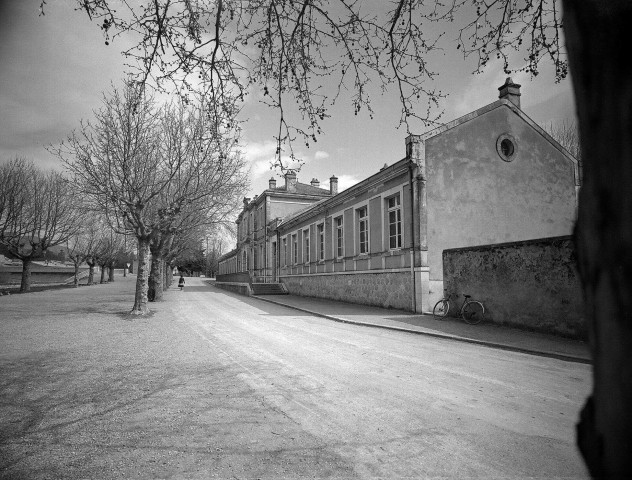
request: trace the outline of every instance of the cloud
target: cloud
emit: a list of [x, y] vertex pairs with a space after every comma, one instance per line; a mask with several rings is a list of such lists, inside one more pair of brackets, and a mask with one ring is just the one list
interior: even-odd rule
[[502, 64], [499, 60], [495, 60], [480, 74], [476, 75], [472, 75], [466, 86], [460, 93], [452, 95], [447, 102], [446, 109], [446, 119], [454, 119], [471, 112], [487, 104], [497, 100], [498, 96], [497, 88], [504, 84], [506, 77], [510, 76], [517, 83], [521, 83], [525, 74], [514, 72], [508, 75], [503, 72]]
[[338, 191], [341, 192], [353, 186], [358, 183], [364, 179], [354, 175], [347, 174], [343, 174], [338, 176]]
[[274, 159], [277, 145], [275, 141], [271, 140], [267, 140], [262, 142], [247, 142], [241, 149], [242, 153], [246, 161], [250, 166], [250, 171], [253, 178], [256, 179], [261, 177], [270, 171], [270, 166]]
[[[275, 156], [277, 145], [276, 141], [272, 140], [266, 140], [262, 142], [249, 142], [242, 146], [241, 151], [246, 161], [250, 166], [250, 172], [253, 181], [268, 175], [275, 176], [279, 172], [270, 167], [275, 161]], [[282, 161], [284, 165], [291, 168], [296, 163], [288, 156], [282, 155]]]
[[327, 152], [318, 150], [315, 154], [314, 157], [315, 160], [319, 160], [329, 158], [329, 154]]
[[471, 76], [464, 88], [460, 92], [451, 95], [446, 104], [446, 119], [454, 119], [471, 112], [498, 99], [498, 87], [504, 84], [507, 77], [511, 77], [514, 82], [522, 86], [521, 109], [528, 109], [540, 104], [544, 104], [570, 88], [569, 84], [554, 84], [553, 77], [554, 72], [552, 64], [544, 63], [540, 68], [540, 75], [533, 77], [525, 71], [517, 71], [527, 67], [516, 62], [513, 71], [509, 74], [504, 73], [502, 62], [494, 59], [481, 74]]

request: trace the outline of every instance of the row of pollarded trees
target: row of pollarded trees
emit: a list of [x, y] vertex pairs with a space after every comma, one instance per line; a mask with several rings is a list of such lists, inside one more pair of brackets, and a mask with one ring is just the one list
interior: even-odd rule
[[87, 282], [89, 286], [94, 283], [94, 272], [97, 265], [101, 268], [100, 283], [105, 283], [106, 270], [108, 274], [107, 281], [114, 281], [114, 267], [117, 260], [123, 258], [132, 256], [125, 236], [114, 232], [99, 215], [99, 212], [84, 210], [84, 219], [81, 230], [67, 241], [66, 245], [68, 258], [74, 266], [74, 286], [77, 287], [79, 283], [79, 271], [81, 265], [87, 264], [89, 269]]
[[28, 292], [31, 286], [31, 267], [34, 260], [41, 259], [53, 247], [63, 247], [65, 256], [75, 267], [74, 284], [78, 286], [80, 266], [86, 263], [89, 267], [88, 284], [94, 283], [94, 269], [98, 264], [101, 268], [101, 283], [105, 282], [105, 273], [109, 270], [108, 280], [112, 280], [114, 261], [128, 253], [124, 237], [112, 231], [99, 213], [83, 203], [66, 177], [60, 172], [42, 170], [26, 159], [16, 158], [0, 165], [0, 243], [11, 256], [20, 260], [23, 265], [20, 292]]
[[104, 96], [102, 107], [96, 111], [94, 122], [85, 122], [60, 145], [50, 149], [64, 162], [74, 189], [91, 210], [100, 212], [105, 222], [116, 234], [133, 236], [137, 241], [138, 271], [133, 314], [145, 314], [148, 310], [148, 292], [150, 288], [153, 299], [160, 300], [166, 282], [164, 276], [180, 253], [190, 247], [191, 242], [202, 241], [205, 228], [226, 222], [246, 187], [244, 163], [236, 150], [237, 142], [236, 131], [229, 128], [201, 101], [195, 104], [183, 101], [161, 105], [130, 84], [123, 89]]
[[16, 158], [0, 166], [0, 242], [12, 256], [22, 261], [23, 268], [20, 291], [24, 292], [30, 289], [31, 277], [30, 273], [33, 260], [40, 257], [51, 247], [63, 245], [81, 230], [81, 211], [76, 206], [72, 190], [68, 188], [68, 183], [61, 173], [53, 171], [46, 172], [38, 168], [31, 162], [24, 159]]

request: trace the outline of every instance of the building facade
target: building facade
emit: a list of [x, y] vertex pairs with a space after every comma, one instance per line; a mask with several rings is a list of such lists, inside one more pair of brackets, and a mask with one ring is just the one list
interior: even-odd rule
[[219, 274], [229, 274], [241, 272], [247, 272], [253, 281], [265, 283], [277, 280], [276, 261], [277, 248], [275, 242], [276, 235], [274, 231], [281, 219], [289, 215], [337, 193], [337, 177], [330, 178], [330, 189], [320, 188], [320, 182], [315, 178], [308, 184], [298, 182], [296, 172], [289, 170], [284, 176], [285, 184], [277, 187], [275, 178], [269, 179], [269, 188], [253, 199], [244, 198], [242, 211], [237, 218], [237, 244], [236, 248], [219, 259]]
[[321, 197], [310, 207], [279, 217], [263, 239], [269, 246], [270, 269], [264, 278], [283, 282], [292, 293], [429, 313], [436, 301], [443, 296], [442, 250], [571, 234], [576, 215], [579, 174], [577, 161], [520, 109], [520, 87], [507, 78], [497, 101], [422, 135], [411, 135], [406, 140], [406, 156], [343, 192]]

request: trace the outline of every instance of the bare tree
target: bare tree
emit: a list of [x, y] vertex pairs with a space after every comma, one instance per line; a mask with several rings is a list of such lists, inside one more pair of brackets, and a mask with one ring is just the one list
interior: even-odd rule
[[[422, 0], [401, 0], [369, 4], [361, 0], [312, 0], [298, 1], [276, 0], [141, 0], [114, 4], [109, 0], [76, 0], [79, 7], [101, 26], [107, 45], [121, 35], [136, 39], [137, 44], [123, 52], [139, 85], [151, 84], [159, 89], [174, 89], [186, 100], [192, 89], [205, 90], [209, 107], [228, 124], [234, 124], [244, 98], [252, 92], [261, 94], [278, 118], [276, 165], [285, 168], [280, 152], [287, 146], [293, 159], [292, 142], [298, 138], [309, 147], [322, 132], [321, 123], [343, 91], [351, 94], [351, 107], [357, 115], [364, 108], [372, 117], [371, 96], [390, 88], [397, 90], [401, 106], [400, 124], [415, 118], [427, 126], [438, 124], [441, 114], [439, 102], [445, 94], [432, 83], [436, 75], [431, 65], [434, 54], [446, 48], [459, 48], [464, 54], [478, 56], [478, 71], [495, 57], [503, 60], [505, 71], [510, 72], [509, 53], [516, 49], [524, 55], [528, 71], [537, 76], [539, 63], [546, 57], [556, 65], [556, 80], [566, 77], [568, 68], [561, 42], [560, 13], [557, 0], [495, 0], [454, 0], [447, 2], [429, 2]], [[457, 23], [459, 35], [446, 47], [442, 34], [433, 34], [432, 23]], [[46, 0], [40, 4], [43, 13]]]
[[30, 291], [31, 279], [31, 267], [33, 259], [44, 254], [51, 247], [64, 244], [79, 228], [77, 211], [72, 200], [72, 191], [68, 189], [66, 180], [57, 172], [44, 172], [35, 167], [33, 163], [22, 159], [15, 159], [0, 166], [0, 176], [2, 184], [7, 186], [7, 191], [2, 194], [0, 218], [0, 243], [4, 245], [12, 255], [22, 261], [23, 267], [20, 292]]
[[[93, 219], [89, 219], [93, 212], [87, 212], [82, 217], [81, 230], [67, 240], [66, 247], [68, 257], [74, 265], [74, 286], [78, 288], [79, 282], [79, 270], [81, 265], [89, 260], [96, 258], [96, 252], [99, 247], [99, 240], [100, 240], [98, 223]], [[94, 263], [91, 268], [88, 280], [88, 285], [93, 282]]]
[[149, 245], [156, 199], [170, 179], [159, 150], [158, 111], [153, 102], [143, 96], [135, 88], [127, 88], [122, 92], [116, 91], [110, 96], [104, 96], [103, 108], [95, 112], [95, 121], [82, 123], [80, 130], [70, 135], [65, 143], [51, 150], [63, 161], [77, 188], [92, 204], [101, 208], [109, 224], [134, 234], [138, 242], [139, 265], [134, 306], [131, 313], [138, 314], [147, 313], [147, 282], [149, 262]]
[[51, 150], [62, 159], [73, 178], [79, 191], [104, 212], [107, 222], [118, 233], [131, 233], [137, 238], [139, 263], [134, 307], [131, 313], [140, 314], [148, 312], [147, 301], [150, 247], [164, 232], [170, 234], [185, 213], [193, 209], [204, 212], [207, 216], [223, 207], [232, 209], [235, 195], [242, 192], [238, 186], [244, 182], [241, 160], [233, 152], [236, 142], [227, 129], [220, 129], [215, 119], [204, 109], [188, 109], [183, 105], [160, 108], [144, 96], [132, 84], [121, 93], [117, 91], [104, 99], [104, 107], [95, 114], [95, 123], [83, 123], [80, 132], [72, 134], [64, 144]]
[[171, 161], [180, 163], [180, 169], [161, 193], [157, 221], [153, 230], [150, 246], [152, 263], [149, 280], [149, 287], [154, 300], [161, 301], [164, 282], [162, 274], [165, 270], [164, 257], [169, 254], [175, 233], [223, 222], [234, 210], [245, 191], [247, 183], [244, 162], [236, 150], [237, 139], [227, 130], [220, 135], [203, 104], [187, 105], [180, 102], [164, 108], [161, 120], [161, 143], [163, 155]]
[[556, 123], [551, 122], [543, 127], [560, 145], [561, 145], [572, 155], [578, 160], [579, 167], [580, 185], [583, 177], [581, 154], [581, 146], [578, 127], [574, 120], [564, 120], [564, 121]]
[[104, 223], [99, 233], [98, 244], [94, 257], [101, 270], [100, 283], [102, 284], [110, 281], [114, 281], [114, 265], [116, 258], [120, 255], [124, 245], [124, 235], [117, 233], [107, 224]]
[[[563, 23], [556, 0], [453, 0], [446, 2], [425, 2], [421, 0], [397, 0], [384, 18], [364, 14], [364, 2], [311, 0], [292, 2], [280, 0], [243, 1], [216, 0], [147, 0], [115, 12], [107, 0], [76, 0], [93, 19], [99, 19], [107, 40], [128, 32], [140, 33], [138, 48], [127, 52], [129, 58], [138, 55], [138, 82], [145, 83], [152, 77], [158, 86], [172, 80], [183, 94], [189, 86], [200, 82], [227, 112], [232, 114], [249, 85], [259, 86], [279, 114], [279, 146], [295, 132], [318, 135], [319, 121], [327, 115], [326, 100], [335, 98], [335, 91], [325, 100], [320, 93], [319, 75], [332, 73], [353, 91], [354, 106], [367, 106], [366, 88], [377, 69], [377, 85], [399, 88], [404, 121], [412, 111], [430, 123], [437, 119], [424, 113], [441, 98], [441, 92], [422, 82], [433, 80], [429, 55], [438, 45], [425, 34], [428, 22], [463, 22], [455, 46], [466, 54], [477, 57], [479, 70], [495, 58], [502, 59], [506, 72], [512, 70], [510, 59], [514, 49], [526, 53], [526, 70], [537, 76], [542, 59], [553, 62], [558, 82], [571, 68], [581, 135], [581, 153], [584, 176], [580, 195], [577, 240], [580, 271], [592, 323], [591, 335], [594, 361], [594, 391], [582, 414], [579, 442], [593, 476], [628, 477], [632, 472], [632, 410], [632, 388], [624, 372], [632, 372], [632, 322], [630, 315], [632, 280], [632, 194], [632, 144], [630, 119], [632, 75], [626, 55], [632, 14], [632, 2], [625, 0], [563, 0]], [[287, 96], [296, 98], [308, 125], [293, 132], [285, 120]], [[422, 76], [417, 79], [397, 73], [416, 67]], [[569, 49], [568, 64], [562, 46], [562, 29]], [[334, 16], [330, 4], [345, 14]]]

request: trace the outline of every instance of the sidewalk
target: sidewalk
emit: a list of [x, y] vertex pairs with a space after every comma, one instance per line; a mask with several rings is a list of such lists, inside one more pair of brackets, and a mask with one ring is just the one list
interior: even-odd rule
[[435, 320], [432, 315], [413, 314], [398, 310], [393, 310], [316, 298], [291, 295], [261, 295], [250, 297], [275, 304], [282, 305], [325, 318], [341, 322], [413, 333], [477, 344], [499, 349], [555, 358], [567, 361], [582, 363], [592, 363], [587, 343], [560, 337], [489, 324], [469, 325], [462, 320], [450, 317], [444, 320]]

